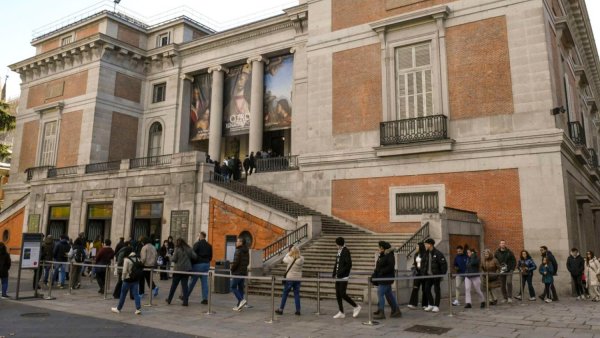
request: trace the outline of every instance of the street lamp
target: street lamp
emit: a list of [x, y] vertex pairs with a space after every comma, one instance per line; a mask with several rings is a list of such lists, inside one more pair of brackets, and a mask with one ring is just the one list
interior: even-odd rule
[[116, 5], [120, 3], [121, 0], [113, 0], [114, 4], [114, 7], [113, 12], [116, 12]]

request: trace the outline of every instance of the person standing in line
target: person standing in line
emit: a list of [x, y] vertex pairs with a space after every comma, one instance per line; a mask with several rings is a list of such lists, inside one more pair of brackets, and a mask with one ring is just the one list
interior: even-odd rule
[[548, 303], [552, 302], [550, 291], [553, 283], [553, 268], [549, 261], [548, 257], [544, 257], [542, 261], [542, 265], [540, 267], [539, 271], [542, 276], [542, 281], [545, 286], [544, 293], [542, 296], [545, 302]]
[[456, 306], [460, 306], [460, 301], [459, 301], [461, 289], [465, 281], [465, 277], [460, 275], [465, 273], [466, 269], [466, 265], [468, 258], [464, 251], [468, 248], [464, 248], [460, 245], [456, 247], [456, 255], [454, 261], [454, 267], [456, 275], [455, 278], [455, 298], [451, 305]]
[[[212, 247], [206, 240], [206, 232], [200, 232], [197, 242], [194, 244], [193, 249], [196, 255], [196, 259], [192, 263], [192, 272], [200, 272], [207, 273], [210, 269], [210, 263], [212, 260]], [[193, 291], [199, 277], [201, 279], [202, 299], [201, 304], [205, 305], [208, 304], [208, 275], [193, 275], [188, 286], [188, 291], [190, 295]]]
[[499, 244], [499, 248], [495, 252], [494, 256], [498, 261], [500, 265], [500, 272], [502, 273], [500, 276], [501, 290], [504, 299], [500, 302], [505, 303], [512, 303], [512, 284], [513, 272], [516, 266], [516, 260], [515, 256], [511, 250], [506, 246], [506, 240], [501, 240]]
[[237, 305], [232, 309], [235, 311], [241, 311], [248, 301], [244, 297], [245, 278], [236, 278], [235, 276], [248, 276], [249, 255], [249, 251], [246, 246], [246, 242], [244, 238], [238, 237], [236, 241], [236, 248], [233, 261], [230, 268], [232, 277], [230, 283], [230, 288], [237, 301]]
[[245, 174], [245, 176], [246, 178], [249, 174], [250, 166], [250, 162], [249, 155], [246, 155], [246, 156], [243, 162], [243, 166]]
[[3, 299], [9, 299], [8, 293], [9, 271], [11, 267], [11, 259], [6, 246], [3, 242], [0, 242], [0, 272], [1, 288], [2, 286], [0, 298]]
[[585, 264], [584, 260], [579, 253], [578, 248], [572, 248], [566, 264], [567, 268], [571, 275], [574, 287], [577, 295], [576, 300], [583, 300], [585, 296], [582, 283], [582, 276], [584, 272], [585, 268]]
[[487, 294], [489, 301], [490, 305], [497, 305], [497, 300], [494, 294], [493, 289], [501, 287], [500, 279], [497, 274], [500, 270], [500, 264], [496, 258], [494, 257], [489, 249], [485, 249], [483, 252], [483, 260], [481, 264], [481, 270], [484, 272], [489, 274], [482, 284], [484, 288], [488, 290]]
[[[470, 275], [465, 277], [465, 308], [472, 308], [471, 301], [471, 289], [473, 288], [479, 296], [480, 303], [480, 307], [483, 308], [485, 307], [485, 298], [481, 290], [481, 279], [479, 275]], [[474, 274], [479, 273], [480, 269], [480, 260], [475, 249], [467, 248], [467, 260], [465, 268], [465, 274]]]
[[119, 240], [119, 241], [116, 246], [114, 251], [116, 252], [114, 253], [118, 253], [122, 248], [126, 246], [124, 239], [124, 237], [120, 237]]
[[254, 152], [251, 152], [250, 155], [249, 159], [249, 163], [250, 169], [248, 174], [250, 175], [255, 171], [256, 167]]
[[[54, 266], [54, 273], [52, 279], [52, 285], [58, 276], [61, 290], [65, 287], [66, 273], [67, 266], [68, 260], [68, 253], [71, 249], [68, 243], [68, 237], [65, 235], [61, 235], [59, 243], [55, 245], [53, 252], [53, 257], [56, 262], [61, 262]], [[59, 275], [59, 269], [60, 271], [60, 278]]]
[[[164, 239], [163, 243], [158, 252], [159, 253], [159, 257], [156, 262], [160, 265], [160, 280], [168, 280], [168, 272], [166, 272], [168, 269], [169, 264], [168, 245], [168, 241]], [[161, 258], [162, 258], [162, 262], [159, 262]]]
[[[401, 317], [402, 315], [391, 286], [394, 282], [391, 280], [387, 281], [380, 281], [376, 282], [378, 295], [378, 310], [374, 313], [375, 315], [374, 319], [385, 319], [385, 300], [387, 299], [392, 311], [390, 317], [395, 318]], [[395, 268], [395, 262], [394, 251], [389, 242], [381, 241], [378, 243], [379, 251], [379, 255], [376, 264], [375, 270], [373, 274], [373, 278], [394, 278]]]
[[338, 249], [332, 277], [336, 279], [343, 279], [343, 281], [335, 281], [336, 299], [338, 304], [339, 312], [332, 317], [335, 319], [340, 319], [345, 318], [342, 299], [350, 304], [354, 308], [353, 313], [353, 317], [356, 318], [359, 314], [362, 308], [353, 301], [347, 294], [348, 281], [352, 265], [352, 261], [350, 251], [345, 245], [345, 241], [343, 237], [336, 237], [336, 244]]
[[[444, 255], [434, 247], [435, 241], [431, 238], [427, 238], [425, 242], [426, 253], [425, 258], [426, 276], [444, 275], [447, 273], [448, 265]], [[428, 312], [439, 312], [439, 308], [441, 293], [440, 287], [441, 277], [425, 278], [425, 294], [427, 295], [428, 305], [424, 310]], [[435, 299], [433, 298], [432, 291], [433, 287], [435, 294]]]
[[588, 251], [586, 254], [586, 273], [589, 293], [591, 298], [594, 303], [600, 301], [600, 289], [599, 291], [600, 283], [600, 262], [594, 255], [594, 251]]
[[[118, 279], [113, 292], [113, 298], [119, 299], [122, 289], [123, 282], [122, 275], [124, 263], [128, 256], [134, 251], [128, 240], [123, 247], [117, 252], [115, 256], [117, 265], [116, 274]], [[130, 299], [132, 300], [134, 299], [134, 295], [130, 293]], [[139, 292], [139, 285], [138, 290]]]
[[[544, 245], [543, 244], [540, 248], [540, 252], [542, 255], [542, 259], [543, 261], [544, 257], [548, 257], [548, 262], [552, 265], [553, 273], [552, 271], [552, 276], [556, 276], [558, 273], [558, 263], [556, 259], [552, 253], [552, 251], [548, 250], [548, 247]], [[554, 302], [558, 302], [558, 294], [556, 291], [556, 287], [555, 289], [554, 284], [553, 282], [551, 286], [550, 284], [550, 289], [552, 292], [552, 301]], [[543, 296], [540, 296], [541, 299], [544, 300]]]
[[[532, 280], [533, 276], [533, 272], [537, 269], [537, 267], [527, 250], [522, 250], [520, 254], [520, 259], [517, 264], [517, 267], [521, 274], [521, 287], [524, 291], [526, 283], [528, 287], [529, 297], [530, 301], [536, 301], [535, 292]], [[520, 300], [524, 296], [520, 293], [516, 298]]]
[[[103, 246], [96, 255], [95, 264], [100, 265], [109, 265], [114, 257], [115, 253], [111, 247], [111, 239], [106, 239], [103, 244]], [[104, 293], [105, 286], [106, 268], [104, 267], [96, 267], [96, 276], [97, 282], [99, 286], [99, 290], [98, 293]]]
[[[421, 306], [425, 309], [428, 305], [427, 300], [425, 293], [425, 279], [413, 279], [413, 286], [408, 306], [408, 308], [412, 309], [416, 309], [418, 305], [419, 290], [421, 290], [422, 298]], [[423, 242], [418, 242], [416, 250], [413, 260], [413, 276], [419, 277], [425, 275], [424, 266], [424, 259], [426, 252], [425, 247]]]
[[[42, 248], [42, 258], [41, 256], [42, 261], [48, 262], [53, 260], [54, 240], [52, 235], [47, 235], [44, 240]], [[48, 286], [49, 272], [51, 267], [51, 263], [44, 263], [44, 275], [43, 282], [46, 287]], [[52, 277], [54, 276], [49, 276]]]
[[77, 238], [74, 243], [69, 252], [68, 255], [69, 260], [73, 263], [72, 268], [70, 274], [70, 287], [74, 289], [79, 289], [81, 285], [80, 283], [81, 277], [82, 266], [77, 264], [84, 263], [85, 259], [85, 248], [81, 239]]
[[130, 254], [123, 260], [123, 267], [120, 279], [122, 281], [122, 285], [119, 300], [117, 307], [110, 308], [113, 313], [120, 313], [124, 305], [127, 294], [130, 293], [134, 298], [136, 308], [135, 312], [136, 316], [141, 314], [141, 298], [139, 294], [139, 280], [144, 278], [136, 278], [133, 275], [134, 264], [139, 264], [140, 269], [144, 265], [132, 247], [125, 247], [121, 250], [126, 250]]
[[[143, 264], [145, 269], [151, 269], [155, 267], [157, 262], [158, 253], [151, 240], [144, 236], [139, 240], [143, 245], [140, 251], [140, 258]], [[151, 271], [143, 270], [144, 278], [140, 280], [140, 284], [139, 289], [141, 297], [145, 294], [145, 284], [147, 284], [152, 290], [154, 298], [158, 296], [159, 289], [157, 285], [156, 285], [152, 279], [151, 283]]]
[[304, 259], [297, 247], [292, 246], [282, 261], [287, 264], [286, 272], [283, 278], [287, 279], [284, 283], [284, 289], [283, 289], [281, 302], [279, 308], [275, 311], [278, 315], [282, 315], [290, 291], [293, 289], [295, 305], [296, 310], [295, 315], [301, 315], [300, 292], [301, 281], [292, 279], [301, 279]]
[[177, 238], [175, 246], [175, 251], [171, 260], [174, 265], [174, 270], [172, 282], [169, 293], [168, 298], [165, 300], [167, 304], [171, 304], [172, 299], [177, 288], [180, 282], [182, 289], [183, 301], [182, 306], [188, 306], [188, 283], [189, 275], [177, 272], [190, 272], [192, 269], [191, 261], [196, 259], [196, 255], [186, 242], [181, 238]]

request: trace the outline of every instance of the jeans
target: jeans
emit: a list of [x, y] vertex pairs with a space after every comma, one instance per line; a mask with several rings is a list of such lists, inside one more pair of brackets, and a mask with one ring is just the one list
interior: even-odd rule
[[6, 277], [1, 278], [2, 290], [1, 296], [7, 296], [8, 284], [8, 276]]
[[576, 293], [577, 293], [577, 296], [580, 296], [584, 294], [582, 282], [582, 275], [571, 275]]
[[[191, 294], [197, 282], [199, 277], [201, 281], [202, 293], [202, 300], [208, 300], [208, 275], [203, 275], [199, 276], [194, 274], [191, 278], [188, 288], [189, 294]], [[210, 268], [210, 263], [200, 263], [192, 265], [192, 272], [208, 272]]]
[[343, 313], [344, 312], [342, 299], [347, 301], [352, 307], [357, 307], [357, 305], [346, 293], [348, 282], [337, 281], [335, 282], [336, 298], [338, 304], [339, 310], [339, 311]]
[[465, 277], [463, 276], [456, 276], [455, 281], [455, 300], [459, 301], [462, 286], [465, 282]]
[[182, 274], [175, 272], [173, 274], [172, 282], [168, 297], [167, 299], [168, 303], [170, 303], [177, 288], [179, 283], [181, 283], [182, 289], [183, 301], [183, 305], [187, 305], [188, 303], [188, 283], [189, 275], [185, 274]]
[[244, 291], [245, 279], [241, 278], [232, 278], [230, 284], [230, 288], [239, 303], [243, 298], [244, 300]]
[[[144, 278], [139, 280], [139, 290], [140, 294], [144, 294], [145, 292], [145, 283], [147, 283], [150, 287], [151, 271], [143, 271], [143, 274]], [[151, 291], [155, 289], [157, 287], [156, 286], [153, 280], [152, 282]], [[153, 267], [148, 266], [144, 266], [144, 269], [149, 269]]]
[[139, 310], [141, 309], [141, 302], [138, 287], [139, 289], [139, 284], [136, 280], [136, 282], [129, 282], [123, 281], [118, 305], [116, 309], [120, 310], [122, 309], [128, 292], [130, 292], [134, 295], [135, 305], [136, 309]]
[[513, 298], [512, 297], [512, 271], [510, 271], [505, 274], [501, 274], [500, 277], [501, 287], [501, 291], [504, 298], [505, 299]]
[[77, 287], [78, 284], [80, 284], [81, 278], [81, 274], [82, 266], [74, 265], [72, 265], [70, 275], [70, 287], [72, 288]]
[[481, 303], [485, 302], [485, 298], [481, 289], [481, 279], [478, 275], [474, 277], [469, 277], [465, 278], [465, 303], [470, 304], [471, 304], [471, 289], [474, 288], [479, 297]]
[[[439, 307], [441, 294], [440, 287], [441, 278], [427, 278], [429, 279], [425, 279], [425, 293], [427, 298], [427, 302], [429, 306], [434, 306]], [[435, 300], [434, 298], [431, 292], [432, 292], [432, 287], [434, 288], [435, 296]]]
[[410, 298], [409, 304], [415, 306], [415, 308], [418, 304], [418, 301], [419, 289], [421, 289], [422, 299], [421, 306], [425, 307], [428, 306], [427, 298], [425, 292], [425, 280], [423, 279], [415, 279], [413, 282], [413, 287]]
[[[530, 298], [536, 297], [535, 296], [535, 292], [532, 281], [533, 275], [533, 273], [531, 272], [526, 275], [522, 275], [521, 284], [522, 282], [522, 289], [525, 290], [525, 285], [527, 284]], [[522, 295], [521, 295], [522, 297], [524, 296]]]
[[279, 309], [283, 310], [285, 306], [287, 299], [288, 295], [292, 288], [293, 288], [294, 292], [294, 297], [296, 312], [300, 312], [301, 308], [300, 301], [300, 290], [301, 282], [299, 281], [285, 281], [284, 288], [282, 295], [281, 303]]
[[393, 312], [394, 311], [398, 310], [398, 306], [395, 295], [393, 293], [391, 283], [386, 285], [378, 285], [377, 289], [378, 297], [378, 308], [382, 313], [384, 310], [385, 300], [386, 298]]
[[[66, 275], [67, 263], [61, 263], [59, 264], [55, 264], [54, 267], [54, 271], [52, 279], [52, 284], [56, 280], [59, 275], [59, 279], [60, 285], [64, 285], [66, 279]], [[59, 269], [60, 271], [60, 276], [59, 273]]]

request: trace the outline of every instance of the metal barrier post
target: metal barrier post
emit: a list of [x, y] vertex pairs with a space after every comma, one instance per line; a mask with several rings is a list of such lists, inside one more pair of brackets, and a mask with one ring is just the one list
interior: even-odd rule
[[489, 281], [489, 273], [490, 272], [486, 271], [486, 276], [485, 274], [486, 282], [486, 309], [489, 309], [490, 302], [489, 298], [490, 294]]
[[372, 312], [372, 294], [371, 296], [372, 290], [372, 277], [369, 276], [368, 279], [368, 321], [361, 324], [366, 325], [372, 326], [379, 325], [379, 321], [373, 321], [372, 318], [373, 313]]
[[[150, 278], [149, 287], [150, 289], [149, 304], [145, 304], [144, 306], [153, 306], [153, 299], [154, 289], [152, 288], [153, 282], [154, 284], [153, 279], [154, 270], [153, 266], [150, 270]], [[184, 296], [185, 298], [185, 295]]]
[[[454, 316], [453, 313], [452, 294], [452, 273], [450, 270], [448, 273], [448, 290], [449, 308], [450, 313], [449, 315], [450, 317]], [[458, 278], [458, 276], [454, 277], [457, 278]]]
[[74, 275], [74, 266], [72, 261], [69, 262], [69, 267], [70, 275], [69, 282], [68, 295], [70, 295], [72, 294]]
[[400, 288], [399, 283], [400, 285], [400, 280], [398, 279], [398, 275], [399, 271], [397, 269], [395, 275], [396, 281], [395, 279], [396, 287], [396, 296], [397, 304], [400, 304]]
[[204, 314], [208, 315], [212, 315], [216, 313], [212, 311], [212, 297], [213, 289], [212, 291], [214, 279], [214, 272], [210, 271], [208, 273], [208, 311]]
[[49, 272], [50, 284], [48, 294], [44, 299], [49, 300], [57, 299], [54, 297], [52, 297], [52, 292], [54, 281], [54, 272], [55, 268], [54, 267], [54, 263], [51, 263], [50, 274]]
[[321, 314], [320, 309], [320, 273], [317, 273], [317, 310], [314, 314], [318, 316], [322, 315]]
[[519, 273], [520, 279], [519, 277], [520, 283], [521, 301], [521, 305], [524, 305], [524, 301], [523, 303], [525, 297], [524, 293], [524, 289], [523, 276], [522, 272]]
[[271, 278], [271, 317], [270, 319], [265, 321], [265, 323], [270, 323], [270, 324], [274, 323], [275, 319], [275, 301], [274, 297], [275, 283], [275, 278], [273, 275]]
[[106, 300], [107, 300], [107, 290], [110, 286], [109, 287], [110, 275], [110, 266], [108, 263], [105, 268], [105, 277], [103, 295], [103, 299]]

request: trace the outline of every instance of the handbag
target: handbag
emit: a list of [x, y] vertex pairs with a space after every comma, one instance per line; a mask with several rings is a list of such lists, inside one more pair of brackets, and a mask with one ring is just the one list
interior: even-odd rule
[[[288, 268], [285, 273], [283, 277], [284, 279], [287, 278], [287, 275], [289, 271], [290, 271], [296, 260], [296, 259], [295, 257], [292, 263]], [[287, 281], [282, 281], [282, 285], [285, 285], [285, 282]]]

